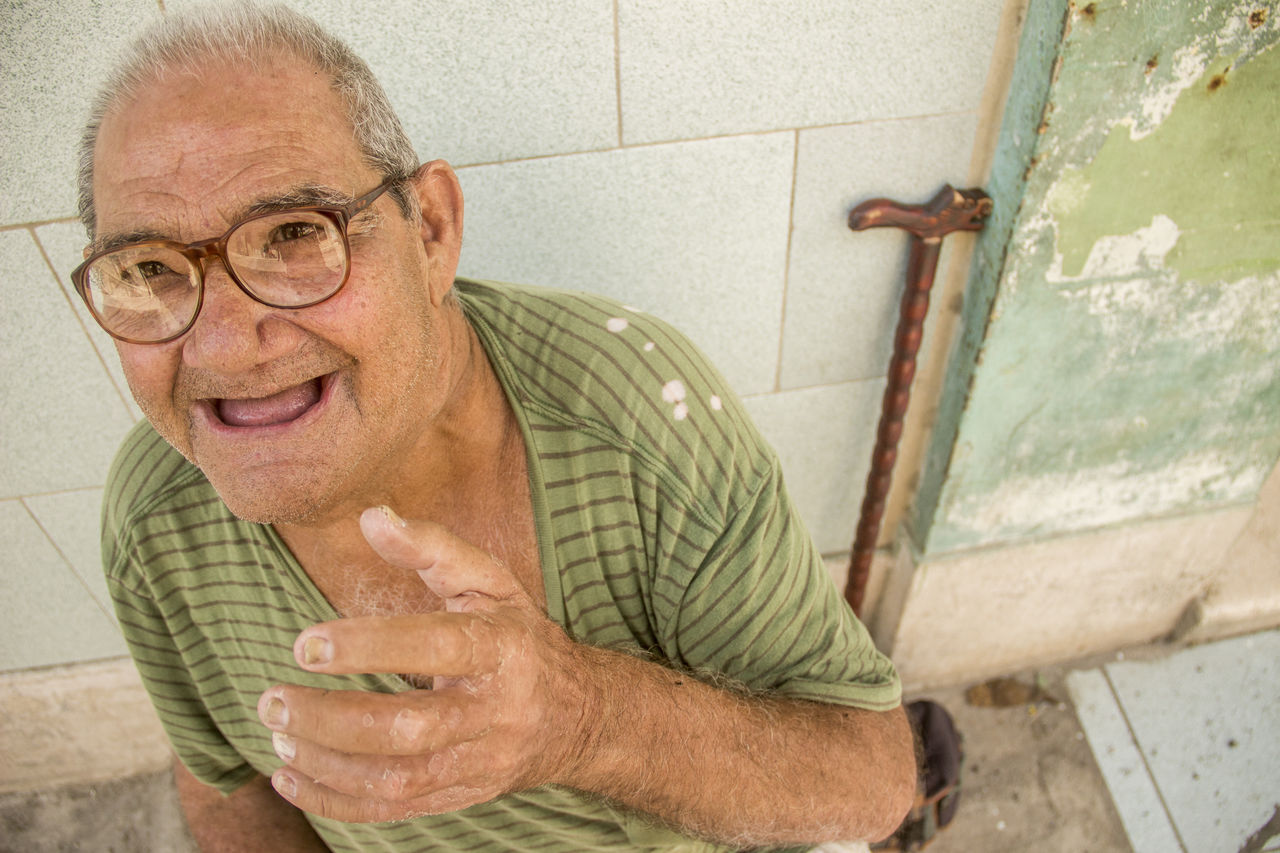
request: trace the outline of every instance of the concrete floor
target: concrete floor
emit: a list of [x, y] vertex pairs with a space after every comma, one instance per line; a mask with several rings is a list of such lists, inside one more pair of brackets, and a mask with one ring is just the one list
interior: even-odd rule
[[162, 773], [137, 776], [105, 783], [68, 786], [50, 790], [0, 795], [0, 850], [4, 853], [150, 853], [197, 853], [197, 849], [186, 830], [170, 775]]
[[1104, 780], [1077, 719], [1064, 681], [1072, 670], [1051, 668], [1007, 677], [1032, 695], [1024, 700], [1002, 706], [1010, 697], [973, 696], [980, 704], [971, 702], [968, 687], [929, 691], [921, 696], [942, 703], [951, 713], [964, 739], [965, 763], [962, 772], [960, 805], [954, 821], [929, 848], [930, 853], [1024, 853], [1031, 851], [1053, 853], [1130, 853], [1131, 847]]
[[1073, 672], [1067, 680], [1078, 715], [1136, 853], [1161, 853], [1180, 850], [1189, 853], [1259, 853], [1280, 850], [1280, 629], [1189, 648], [1155, 660], [1115, 660], [1098, 669]]
[[[1021, 853], [1028, 850], [1049, 853], [1269, 853], [1280, 848], [1280, 802], [1280, 630], [1186, 648], [1155, 646], [1039, 671], [1014, 674], [1000, 684], [937, 690], [924, 694], [950, 709], [964, 738], [966, 755], [960, 808], [953, 824], [928, 848], [933, 853]], [[167, 772], [96, 784], [0, 796], [0, 852], [86, 851], [187, 853], [195, 849], [185, 830]]]

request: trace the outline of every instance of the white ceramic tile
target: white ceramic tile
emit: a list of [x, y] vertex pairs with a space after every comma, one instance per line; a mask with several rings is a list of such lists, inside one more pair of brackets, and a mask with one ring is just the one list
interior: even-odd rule
[[0, 670], [27, 668], [117, 656], [127, 653], [124, 641], [112, 622], [70, 569], [18, 500], [0, 500], [0, 535], [5, 543], [4, 566], [0, 573]]
[[635, 148], [459, 170], [466, 201], [466, 227], [460, 271], [466, 275], [588, 291], [614, 297], [672, 322], [705, 350], [740, 394], [772, 390], [776, 370], [787, 235], [794, 134], [784, 133]]
[[[348, 43], [370, 66], [384, 87], [422, 160], [441, 158], [460, 164], [596, 149], [618, 144], [612, 3], [608, 0], [529, 0], [517, 4], [501, 0], [383, 0], [372, 6], [360, 0], [287, 0], [288, 4], [314, 17], [321, 25]], [[167, 0], [168, 10], [192, 5], [191, 0]]]
[[91, 98], [110, 67], [112, 57], [138, 27], [159, 14], [157, 0], [28, 0], [5, 3], [0, 18], [0, 148], [0, 224], [56, 219], [76, 214], [75, 181], [78, 142]]
[[122, 400], [135, 420], [141, 419], [142, 415], [128, 388], [112, 338], [104, 332], [93, 318], [70, 282], [70, 272], [83, 260], [83, 250], [87, 240], [84, 229], [78, 222], [51, 223], [34, 229], [37, 241], [42, 245], [54, 268], [57, 280], [77, 314], [83, 327], [88, 330], [90, 340], [109, 373]]
[[924, 6], [844, 0], [733, 0], [711, 3], [700, 0], [673, 0], [659, 4], [637, 0], [619, 0], [620, 68], [624, 141], [629, 144], [802, 126], [811, 126], [977, 109], [985, 82], [1003, 2], [999, 0], [943, 0]]
[[[977, 122], [973, 113], [801, 131], [800, 135], [780, 387], [787, 388], [884, 376], [887, 369], [905, 274], [909, 243], [905, 230], [885, 228], [854, 232], [847, 227], [848, 214], [858, 202], [883, 196], [908, 204], [926, 203], [944, 183], [964, 188]], [[944, 281], [949, 241], [945, 241], [936, 281]], [[931, 305], [931, 317], [942, 306]]]
[[28, 497], [21, 500], [71, 568], [108, 614], [114, 612], [103, 574], [100, 543], [100, 518], [103, 489], [95, 488]]
[[1247, 838], [1271, 818], [1280, 792], [1280, 631], [1271, 631], [1191, 648], [1160, 661], [1111, 663], [1106, 669], [1187, 851], [1231, 853], [1242, 849]]
[[1103, 670], [1076, 671], [1068, 676], [1067, 683], [1079, 719], [1135, 853], [1172, 853], [1185, 850], [1176, 835], [1158, 791], [1146, 768], [1143, 758]]
[[748, 397], [744, 402], [757, 426], [778, 452], [788, 490], [820, 551], [826, 554], [847, 551], [853, 541], [878, 420], [883, 381], [875, 380]]
[[0, 411], [4, 411], [4, 426], [0, 436], [0, 497], [101, 486], [117, 446], [134, 421], [69, 303], [39, 251], [29, 231], [0, 232], [0, 291], [16, 310], [0, 313], [0, 366], [6, 379], [0, 387]]

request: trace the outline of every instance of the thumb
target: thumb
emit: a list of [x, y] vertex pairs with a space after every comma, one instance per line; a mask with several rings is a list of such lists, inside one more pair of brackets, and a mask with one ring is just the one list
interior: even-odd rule
[[362, 533], [373, 550], [390, 565], [416, 571], [431, 591], [445, 600], [477, 596], [498, 600], [504, 600], [523, 591], [513, 574], [494, 557], [453, 534], [443, 526], [429, 521], [406, 521], [386, 505], [367, 509], [361, 514], [359, 522]]

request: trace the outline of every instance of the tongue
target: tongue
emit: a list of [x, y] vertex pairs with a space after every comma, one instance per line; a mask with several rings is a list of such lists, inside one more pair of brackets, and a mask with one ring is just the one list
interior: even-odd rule
[[218, 402], [217, 408], [220, 419], [228, 425], [242, 427], [266, 426], [294, 420], [319, 401], [321, 392], [319, 378], [266, 397], [249, 399], [223, 399]]

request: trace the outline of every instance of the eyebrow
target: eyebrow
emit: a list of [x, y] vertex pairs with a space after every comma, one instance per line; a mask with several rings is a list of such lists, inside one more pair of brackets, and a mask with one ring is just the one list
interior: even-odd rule
[[351, 203], [355, 198], [349, 194], [329, 186], [310, 184], [306, 184], [293, 187], [283, 193], [259, 198], [246, 207], [237, 221], [253, 215], [300, 207], [324, 205], [345, 206]]
[[137, 230], [128, 232], [123, 232], [99, 237], [90, 244], [90, 252], [94, 254], [112, 250], [136, 243], [166, 240], [170, 239], [160, 232], [152, 230]]
[[[260, 197], [241, 209], [233, 220], [236, 224], [255, 215], [302, 207], [317, 206], [346, 206], [354, 200], [353, 196], [335, 188], [316, 184], [303, 184], [291, 188], [281, 193]], [[169, 235], [153, 229], [139, 229], [97, 237], [90, 246], [90, 252], [95, 254], [112, 250], [137, 243], [155, 241], [177, 242]]]

